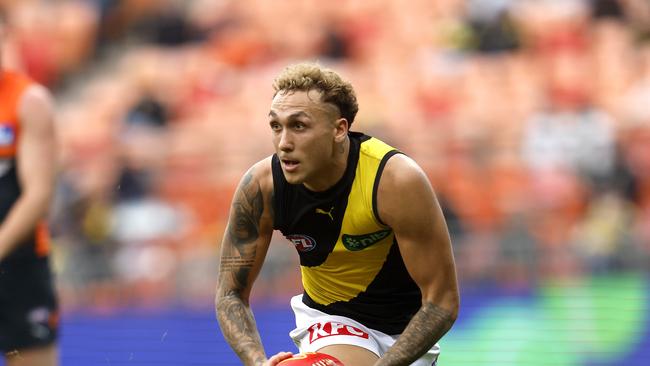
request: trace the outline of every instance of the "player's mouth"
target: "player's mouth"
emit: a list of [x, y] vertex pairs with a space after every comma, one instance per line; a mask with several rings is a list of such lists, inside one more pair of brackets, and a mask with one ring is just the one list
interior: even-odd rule
[[282, 159], [281, 161], [283, 167], [286, 172], [293, 172], [298, 169], [299, 164], [300, 165], [299, 161], [295, 160], [286, 159]]

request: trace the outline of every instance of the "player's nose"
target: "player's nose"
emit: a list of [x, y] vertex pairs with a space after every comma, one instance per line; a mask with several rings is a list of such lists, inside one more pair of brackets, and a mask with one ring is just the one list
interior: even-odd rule
[[292, 151], [294, 146], [292, 138], [289, 133], [285, 130], [280, 134], [279, 138], [278, 147], [281, 151]]

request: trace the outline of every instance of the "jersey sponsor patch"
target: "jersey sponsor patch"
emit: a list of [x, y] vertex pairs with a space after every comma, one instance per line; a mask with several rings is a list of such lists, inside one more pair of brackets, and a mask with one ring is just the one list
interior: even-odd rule
[[312, 250], [316, 247], [317, 243], [312, 237], [306, 235], [297, 234], [293, 235], [287, 235], [286, 238], [293, 243], [293, 244], [299, 252], [308, 252]]
[[344, 245], [348, 250], [353, 251], [358, 251], [366, 248], [380, 241], [388, 236], [392, 231], [389, 229], [361, 235], [354, 235], [342, 234], [342, 241]]
[[368, 339], [369, 337], [368, 333], [356, 327], [336, 322], [326, 322], [324, 323], [315, 323], [309, 327], [309, 342], [312, 343], [319, 339], [331, 336], [353, 336]]
[[4, 123], [0, 122], [0, 147], [7, 146], [9, 146], [13, 144], [15, 140], [15, 132], [13, 127]]

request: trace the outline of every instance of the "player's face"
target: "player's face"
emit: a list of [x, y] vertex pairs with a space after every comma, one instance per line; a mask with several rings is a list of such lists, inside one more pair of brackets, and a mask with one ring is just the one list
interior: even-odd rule
[[335, 154], [337, 127], [340, 120], [339, 113], [336, 107], [327, 103], [322, 103], [320, 92], [314, 90], [307, 92], [301, 91], [278, 93], [273, 99], [269, 116], [269, 122], [273, 135], [273, 143], [281, 164], [284, 175], [288, 182], [292, 184], [304, 184], [307, 188], [317, 191], [324, 190], [332, 186], [332, 176], [336, 170], [332, 168], [336, 163]]

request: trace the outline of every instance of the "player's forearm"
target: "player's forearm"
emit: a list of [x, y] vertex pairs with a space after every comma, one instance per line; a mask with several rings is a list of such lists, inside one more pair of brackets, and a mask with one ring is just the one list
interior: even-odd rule
[[28, 195], [24, 194], [15, 202], [7, 216], [0, 226], [0, 260], [2, 260], [17, 247], [19, 243], [26, 239], [35, 229], [38, 223], [45, 215], [48, 209], [51, 195], [47, 192]]
[[266, 357], [252, 312], [239, 296], [233, 293], [217, 297], [216, 306], [217, 317], [223, 334], [226, 340], [245, 365], [261, 365], [266, 359]]
[[431, 303], [425, 303], [413, 317], [404, 331], [399, 337], [395, 343], [374, 366], [386, 366], [409, 365], [419, 358], [435, 345], [451, 327], [455, 320], [455, 315], [451, 312]]

